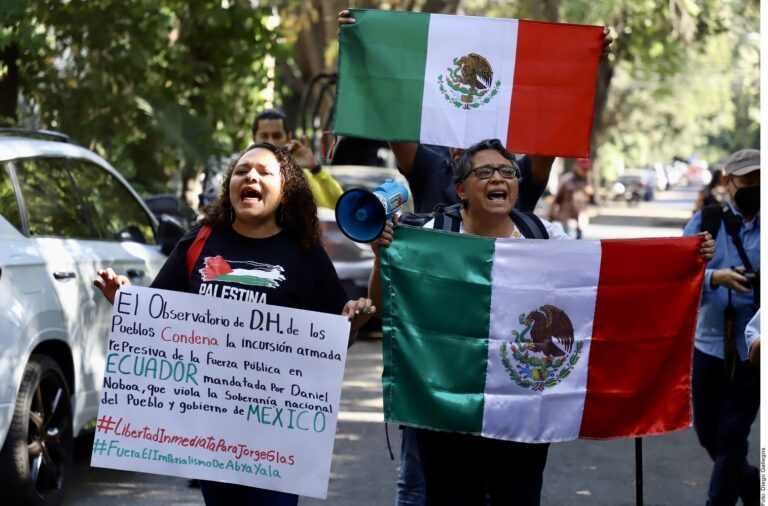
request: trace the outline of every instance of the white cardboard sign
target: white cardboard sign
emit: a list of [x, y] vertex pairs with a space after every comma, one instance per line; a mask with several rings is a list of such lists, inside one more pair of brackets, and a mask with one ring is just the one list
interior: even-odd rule
[[343, 316], [138, 287], [121, 288], [115, 299], [102, 393], [91, 462], [94, 466], [227, 482], [321, 498], [326, 498], [350, 324]]

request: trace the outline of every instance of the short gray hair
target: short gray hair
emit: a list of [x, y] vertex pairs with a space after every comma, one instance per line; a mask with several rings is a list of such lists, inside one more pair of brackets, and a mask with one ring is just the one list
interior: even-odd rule
[[504, 147], [500, 140], [496, 139], [487, 139], [478, 142], [469, 147], [462, 155], [454, 167], [453, 172], [453, 178], [454, 182], [459, 182], [464, 180], [469, 174], [472, 169], [472, 157], [478, 152], [486, 150], [492, 150], [496, 151], [513, 164], [517, 165], [516, 157]]

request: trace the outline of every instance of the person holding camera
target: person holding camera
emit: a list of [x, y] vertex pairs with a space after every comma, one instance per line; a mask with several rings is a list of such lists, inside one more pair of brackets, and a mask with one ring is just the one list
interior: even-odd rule
[[749, 363], [744, 329], [760, 307], [760, 151], [753, 149], [744, 149], [731, 154], [724, 166], [722, 178], [731, 200], [723, 208], [718, 205], [706, 207], [694, 215], [685, 227], [685, 236], [707, 230], [715, 237], [716, 250], [713, 259], [708, 262], [696, 332], [692, 379], [692, 392], [694, 425], [699, 441], [715, 462], [708, 490], [708, 505], [735, 505], [740, 497], [745, 505], [759, 504], [759, 471], [747, 462], [748, 437], [759, 408], [759, 370]]

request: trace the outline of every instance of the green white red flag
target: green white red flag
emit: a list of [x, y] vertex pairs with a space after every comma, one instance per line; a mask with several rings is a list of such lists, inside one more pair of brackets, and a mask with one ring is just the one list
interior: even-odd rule
[[691, 423], [690, 387], [693, 341], [705, 264], [698, 254], [700, 237], [593, 241], [552, 241], [485, 238], [398, 226], [391, 246], [382, 250], [385, 419], [390, 422], [515, 441], [550, 442], [580, 438], [601, 439], [661, 434], [687, 428]]
[[589, 157], [590, 135], [593, 119], [595, 88], [599, 60], [602, 49], [602, 27], [506, 19], [373, 10], [351, 10], [356, 23], [341, 27], [334, 133], [385, 140], [418, 142], [464, 148], [482, 139], [500, 138], [512, 152], [573, 157]]

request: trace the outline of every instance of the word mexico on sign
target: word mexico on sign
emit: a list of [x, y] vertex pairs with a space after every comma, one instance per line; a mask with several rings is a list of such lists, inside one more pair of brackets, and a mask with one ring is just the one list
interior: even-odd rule
[[199, 295], [129, 286], [118, 291], [114, 306], [102, 393], [91, 462], [94, 466], [227, 482], [321, 498], [326, 498], [349, 331], [349, 321], [341, 316], [238, 301], [212, 299]]

